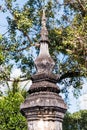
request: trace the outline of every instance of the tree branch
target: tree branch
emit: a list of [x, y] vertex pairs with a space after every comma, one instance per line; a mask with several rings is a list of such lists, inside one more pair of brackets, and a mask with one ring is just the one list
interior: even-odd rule
[[25, 47], [14, 51], [19, 52], [20, 52], [27, 49], [31, 47], [30, 45], [29, 45]]
[[[9, 82], [14, 82], [15, 79], [8, 78], [6, 75], [4, 78], [3, 76], [3, 81], [6, 81], [6, 83]], [[30, 78], [26, 78], [24, 79], [20, 79], [17, 81], [22, 82], [30, 80]]]
[[80, 72], [68, 72], [66, 73], [59, 77], [61, 78], [58, 79], [58, 83], [59, 82], [64, 79], [66, 78], [79, 77], [80, 76]]
[[24, 37], [25, 35], [32, 46], [32, 43], [30, 38], [28, 34], [22, 31], [24, 35]]
[[2, 33], [2, 36], [6, 35], [10, 30], [9, 28], [3, 35]]
[[[25, 78], [27, 79], [20, 79], [16, 82], [22, 82], [30, 80], [31, 79]], [[14, 82], [15, 79], [5, 79], [9, 82]]]
[[83, 16], [85, 16], [86, 10], [81, 1], [79, 0], [77, 0], [78, 3], [82, 11], [81, 11]]
[[85, 8], [80, 0], [77, 0], [82, 10], [86, 11]]
[[[6, 81], [6, 83], [9, 82], [14, 82], [15, 78], [10, 78], [10, 75], [8, 78], [8, 74], [3, 70], [0, 70], [1, 75], [0, 76], [0, 77], [2, 81]], [[22, 82], [27, 81], [31, 79], [31, 75], [30, 77], [20, 76], [18, 80], [17, 78], [17, 81]], [[25, 78], [24, 79], [24, 77], [25, 77]]]
[[[32, 44], [32, 45], [29, 45], [25, 47], [20, 49], [22, 49], [14, 50], [14, 52], [21, 52], [21, 51], [25, 50], [31, 47], [31, 46], [39, 47], [41, 45], [37, 43], [37, 44], [34, 45]], [[3, 51], [10, 51], [11, 52], [11, 49], [10, 48], [2, 48]], [[13, 51], [12, 52], [13, 52]]]

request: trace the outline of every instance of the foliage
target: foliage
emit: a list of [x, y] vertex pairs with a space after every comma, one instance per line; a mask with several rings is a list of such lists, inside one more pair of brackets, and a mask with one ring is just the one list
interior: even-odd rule
[[71, 114], [72, 113], [67, 113], [65, 116], [63, 124], [63, 130], [86, 130], [87, 128], [87, 117], [86, 119], [87, 115], [87, 110], [79, 110], [81, 111]]
[[[84, 74], [84, 71], [86, 71], [86, 77], [87, 75], [87, 27], [86, 29], [87, 25], [87, 4], [86, 0], [77, 0], [70, 2], [72, 1], [65, 0], [64, 2], [65, 6], [63, 7], [65, 7], [65, 11], [67, 15], [68, 18], [69, 14], [67, 14], [67, 8], [71, 8], [69, 9], [73, 11], [71, 11], [70, 15], [72, 15], [71, 13], [73, 13], [74, 14], [73, 19], [73, 20], [69, 22], [71, 22], [69, 26], [66, 27], [66, 34], [67, 34], [63, 41], [67, 46], [67, 43], [69, 48], [69, 45], [73, 48], [69, 49], [68, 47], [68, 50], [74, 57], [78, 62], [78, 63], [80, 66], [80, 67], [83, 71]], [[85, 70], [84, 69], [85, 67]]]
[[20, 93], [18, 92], [17, 92], [13, 95], [12, 93], [8, 93], [10, 94], [6, 97], [4, 97], [0, 98], [0, 130], [9, 130], [7, 129], [11, 130], [15, 130], [13, 129], [17, 130], [24, 129], [22, 130], [27, 130], [26, 120], [25, 119], [21, 114], [19, 109], [20, 105], [24, 100], [24, 99]]
[[[59, 78], [58, 83], [65, 85], [64, 89], [62, 90], [67, 96], [68, 91], [68, 87], [72, 86], [71, 85], [75, 88], [75, 92], [80, 89], [82, 88], [83, 78], [87, 78], [87, 4], [86, 0], [64, 0], [63, 2], [50, 0], [45, 1], [41, 0], [28, 0], [24, 1], [22, 0], [21, 4], [16, 0], [3, 0], [4, 2], [4, 7], [0, 5], [0, 10], [2, 14], [6, 16], [6, 20], [8, 24], [6, 32], [4, 34], [0, 34], [0, 82], [3, 86], [3, 82], [4, 82], [8, 85], [9, 81], [13, 82], [13, 86], [15, 86], [10, 90], [9, 91], [8, 96], [4, 97], [1, 95], [3, 95], [1, 91], [0, 90], [0, 94], [2, 97], [0, 99], [0, 113], [4, 114], [0, 116], [0, 124], [1, 130], [12, 129], [19, 129], [22, 127], [21, 124], [24, 125], [22, 129], [26, 129], [26, 125], [25, 120], [20, 114], [19, 109], [19, 107], [24, 98], [20, 95], [26, 96], [25, 92], [21, 91], [21, 93], [19, 92], [20, 90], [16, 83], [31, 79], [30, 78], [31, 74], [35, 72], [34, 63], [33, 61], [37, 54], [38, 50], [39, 43], [38, 43], [40, 36], [41, 23], [42, 9], [45, 5], [47, 21], [47, 26], [49, 34], [50, 43], [49, 46], [50, 52], [56, 63], [55, 68], [55, 73], [60, 75], [60, 80]], [[14, 81], [15, 80], [11, 79], [11, 74], [13, 66], [16, 66], [21, 69], [22, 73], [22, 74], [18, 80], [14, 82]], [[72, 119], [70, 114], [67, 120]], [[76, 125], [74, 129], [78, 129]]]
[[[85, 0], [81, 1], [82, 0], [76, 0], [72, 2], [68, 0], [64, 0], [64, 2], [63, 3], [51, 0], [48, 0], [44, 2], [43, 0], [36, 0], [28, 1], [30, 0], [24, 1], [22, 5], [19, 4], [17, 0], [4, 0], [4, 5], [3, 14], [7, 13], [7, 15], [6, 19], [8, 23], [8, 29], [5, 33], [0, 36], [0, 65], [4, 67], [0, 70], [1, 74], [0, 75], [0, 79], [1, 83], [3, 81], [7, 82], [8, 81], [12, 81], [10, 77], [11, 71], [14, 66], [14, 65], [21, 69], [22, 73], [23, 72], [21, 76], [20, 76], [23, 80], [20, 81], [29, 80], [31, 74], [35, 72], [34, 63], [33, 61], [37, 54], [38, 50], [36, 47], [38, 47], [37, 41], [38, 43], [40, 36], [41, 23], [42, 9], [45, 5], [47, 21], [47, 26], [49, 33], [50, 44], [49, 46], [51, 54], [54, 59], [56, 63], [54, 72], [60, 75], [60, 78], [58, 82], [65, 85], [65, 90], [68, 86], [73, 85], [74, 88], [81, 89], [83, 78], [87, 78], [87, 28], [86, 30], [87, 24], [87, 4]], [[63, 15], [59, 15], [60, 12]]]
[[17, 80], [13, 83], [12, 89], [8, 90], [8, 94], [7, 96], [3, 96], [3, 94], [0, 98], [0, 130], [18, 130], [22, 129], [23, 130], [27, 130], [27, 123], [25, 118], [21, 115], [20, 110], [20, 106], [23, 101], [24, 101], [24, 96], [23, 98], [24, 92], [25, 91], [20, 91], [19, 87], [18, 86], [18, 82], [16, 82]]
[[[4, 58], [2, 50], [2, 46], [0, 46], [0, 65], [4, 62]], [[0, 35], [0, 43], [2, 40], [2, 35]]]

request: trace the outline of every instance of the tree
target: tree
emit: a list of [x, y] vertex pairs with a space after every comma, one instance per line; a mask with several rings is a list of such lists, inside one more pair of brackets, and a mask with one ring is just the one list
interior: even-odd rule
[[12, 130], [18, 130], [22, 129], [23, 130], [27, 130], [27, 122], [25, 118], [21, 115], [20, 110], [20, 106], [23, 101], [24, 101], [24, 97], [23, 96], [25, 95], [25, 91], [24, 90], [20, 90], [18, 85], [18, 81], [16, 79], [13, 83], [13, 85], [11, 89], [9, 90], [8, 90], [7, 94], [9, 94], [5, 96], [1, 96], [0, 99], [0, 130], [9, 130], [7, 129]]
[[[56, 1], [48, 0], [48, 1], [44, 3], [43, 0], [34, 0], [30, 1], [28, 0], [24, 2], [23, 6], [17, 5], [17, 0], [4, 0], [4, 2], [5, 8], [1, 11], [7, 11], [9, 14], [7, 18], [8, 26], [8, 30], [5, 34], [1, 35], [1, 42], [0, 47], [2, 51], [1, 56], [1, 64], [3, 67], [0, 71], [2, 72], [1, 73], [0, 77], [1, 81], [12, 81], [10, 78], [11, 70], [13, 67], [15, 62], [15, 65], [20, 68], [23, 73], [20, 80], [22, 81], [27, 80], [31, 77], [31, 74], [35, 72], [34, 64], [33, 60], [33, 56], [31, 52], [32, 46], [34, 47], [35, 52], [38, 52], [37, 46], [38, 48], [39, 44], [37, 44], [37, 43], [40, 36], [40, 34], [39, 36], [41, 26], [40, 21], [41, 21], [42, 9], [44, 5], [46, 9], [47, 25], [49, 33], [50, 45], [49, 44], [51, 54], [56, 62], [55, 70], [54, 72], [60, 75], [58, 82], [62, 84], [65, 84], [65, 88], [68, 92], [68, 88], [71, 84], [75, 89], [80, 89], [82, 85], [82, 80], [84, 76], [85, 78], [87, 74], [86, 61], [86, 40], [86, 22], [87, 18], [86, 20], [87, 14], [83, 15], [83, 9], [81, 8], [82, 4], [79, 7], [79, 1], [74, 1], [75, 3], [66, 0], [64, 3], [59, 3]], [[59, 11], [60, 9], [64, 9], [63, 14], [60, 18], [61, 19], [57, 18], [58, 16], [55, 12]], [[72, 17], [70, 16], [71, 14], [72, 12]], [[85, 2], [84, 7], [86, 4]], [[83, 32], [84, 29], [84, 34]], [[62, 61], [61, 59], [62, 56]]]
[[65, 116], [63, 124], [63, 130], [86, 130], [87, 128], [87, 117], [86, 119], [87, 114], [87, 110], [81, 110], [78, 112], [76, 112], [72, 114], [71, 113], [67, 113]]
[[[72, 22], [69, 27], [68, 25], [68, 27], [67, 30], [68, 28], [67, 32], [68, 36], [67, 34], [68, 37], [65, 38], [65, 40], [66, 38], [65, 43], [68, 42], [68, 45], [69, 43], [72, 47], [73, 53], [72, 53], [77, 60], [80, 65], [80, 68], [81, 66], [83, 71], [83, 67], [84, 68], [87, 68], [87, 36], [86, 38], [87, 32], [87, 28], [86, 30], [87, 22], [87, 2], [84, 0], [76, 0], [72, 2], [70, 1], [65, 0], [65, 2], [64, 0], [66, 6], [65, 7], [65, 11], [68, 6], [71, 10], [75, 12], [74, 17]], [[87, 70], [85, 69], [86, 73], [86, 77], [87, 75]]]
[[[86, 0], [76, 0], [72, 1], [68, 0], [64, 0], [63, 3], [51, 0], [47, 0], [45, 3], [43, 0], [29, 0], [23, 1], [22, 5], [21, 6], [19, 2], [17, 5], [18, 0], [3, 0], [4, 2], [4, 7], [0, 5], [0, 9], [3, 13], [4, 14], [2, 15], [7, 14], [6, 21], [7, 19], [8, 25], [7, 29], [4, 34], [0, 34], [0, 82], [1, 84], [6, 83], [8, 86], [8, 82], [14, 82], [10, 75], [11, 75], [11, 71], [14, 66], [14, 65], [21, 69], [22, 73], [20, 77], [20, 82], [25, 81], [30, 79], [32, 73], [36, 72], [35, 71], [33, 59], [38, 53], [38, 49], [39, 45], [38, 40], [40, 37], [41, 22], [42, 10], [43, 6], [45, 6], [46, 11], [47, 23], [47, 27], [49, 32], [50, 46], [49, 44], [50, 52], [56, 63], [54, 73], [55, 73], [61, 76], [60, 77], [57, 82], [65, 85], [63, 92], [67, 93], [69, 88], [72, 84], [76, 91], [76, 89], [80, 89], [82, 85], [82, 79], [87, 77], [87, 35], [86, 37], [87, 31], [86, 27], [87, 23], [87, 5]], [[11, 128], [11, 121], [12, 121], [8, 116], [7, 112], [12, 115], [8, 109], [12, 111], [15, 111], [16, 107], [14, 108], [12, 102], [13, 104], [12, 99], [14, 102], [18, 101], [18, 107], [23, 100], [19, 92], [13, 93], [16, 89], [14, 84], [13, 92], [9, 93], [10, 94], [6, 97], [2, 97], [0, 100], [1, 100], [1, 111], [3, 115], [1, 115], [2, 120], [8, 121], [9, 126], [6, 126], [7, 124], [8, 123], [2, 124], [1, 129], [5, 129], [9, 127], [9, 129], [13, 129], [17, 126], [16, 125], [15, 119], [13, 126]], [[21, 124], [22, 118], [19, 112], [19, 107], [17, 108], [17, 112], [19, 119], [17, 128], [18, 130], [21, 126]], [[34, 56], [31, 51], [33, 47], [34, 52]], [[25, 130], [26, 129], [25, 124], [25, 122], [23, 126]], [[4, 117], [4, 113], [6, 113], [6, 118]], [[16, 117], [15, 112], [13, 118], [15, 118]], [[62, 15], [58, 15], [61, 11]], [[12, 105], [8, 106], [7, 103]], [[2, 108], [3, 108], [4, 112], [3, 114]], [[20, 97], [18, 98], [16, 100], [16, 97]], [[7, 111], [6, 109], [5, 105], [6, 107], [7, 105]], [[59, 12], [58, 14], [56, 13]], [[2, 96], [2, 91], [1, 94]], [[24, 120], [22, 123], [23, 124]]]

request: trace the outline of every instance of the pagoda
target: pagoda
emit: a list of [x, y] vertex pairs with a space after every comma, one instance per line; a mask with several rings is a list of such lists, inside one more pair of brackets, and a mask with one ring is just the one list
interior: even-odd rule
[[29, 94], [22, 105], [21, 106], [21, 113], [26, 117], [28, 124], [28, 130], [62, 130], [62, 124], [64, 116], [65, 113], [67, 109], [66, 105], [63, 100], [61, 96], [59, 95], [60, 91], [59, 87], [56, 85], [58, 81], [58, 75], [57, 75], [52, 72], [54, 67], [55, 63], [51, 57], [49, 53], [48, 44], [49, 46], [48, 32], [46, 26], [46, 21], [45, 12], [43, 9], [42, 22], [41, 32], [40, 45], [40, 51], [38, 56], [35, 61], [35, 65], [37, 70], [36, 73], [37, 74], [32, 75], [32, 84], [29, 90]]

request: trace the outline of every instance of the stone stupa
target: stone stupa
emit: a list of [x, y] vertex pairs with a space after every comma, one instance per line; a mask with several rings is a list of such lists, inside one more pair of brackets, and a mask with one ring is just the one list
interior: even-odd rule
[[28, 130], [62, 130], [62, 123], [64, 116], [65, 113], [67, 109], [66, 105], [63, 100], [61, 96], [59, 96], [60, 90], [58, 86], [56, 84], [58, 81], [58, 75], [52, 73], [52, 71], [54, 67], [55, 64], [49, 53], [48, 44], [49, 46], [48, 32], [46, 26], [46, 21], [45, 12], [43, 9], [42, 22], [41, 34], [40, 43], [40, 50], [39, 55], [36, 59], [35, 61], [35, 65], [37, 70], [36, 74], [32, 75], [32, 84], [29, 90], [29, 94], [22, 105], [21, 106], [21, 110], [22, 114], [26, 117], [28, 124]]

